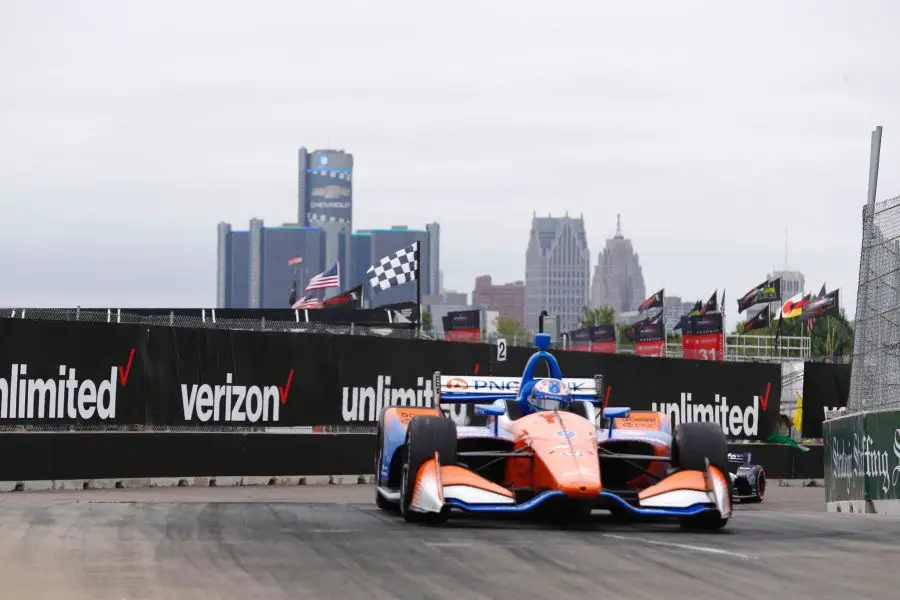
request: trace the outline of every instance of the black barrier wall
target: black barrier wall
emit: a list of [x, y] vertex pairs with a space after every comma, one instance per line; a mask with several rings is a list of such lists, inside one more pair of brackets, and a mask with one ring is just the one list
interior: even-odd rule
[[[0, 433], [0, 454], [16, 459], [0, 462], [0, 481], [15, 481], [171, 477], [357, 475], [372, 474], [375, 436], [359, 434], [320, 434], [208, 433], [106, 433]], [[731, 444], [728, 449], [733, 452], [750, 452], [754, 463], [763, 465], [769, 478], [823, 478], [823, 446], [812, 446], [809, 452], [800, 452], [788, 446], [769, 444]]]
[[[0, 423], [33, 425], [68, 424], [90, 425], [115, 424], [181, 426], [272, 426], [373, 425], [386, 404], [432, 406], [431, 377], [436, 370], [445, 374], [519, 376], [533, 349], [518, 347], [509, 349], [506, 362], [496, 362], [495, 349], [491, 345], [359, 336], [177, 328], [100, 323], [37, 321], [0, 319]], [[687, 421], [716, 421], [731, 439], [764, 440], [777, 430], [782, 375], [778, 364], [713, 362], [576, 352], [555, 352], [565, 376], [582, 377], [603, 374], [611, 405], [666, 412], [674, 425]], [[445, 408], [458, 424], [475, 424], [471, 407], [459, 405]]]
[[806, 438], [822, 438], [825, 410], [837, 410], [846, 406], [849, 395], [851, 368], [849, 364], [822, 363], [808, 362], [804, 364], [804, 375], [802, 405], [802, 435]]

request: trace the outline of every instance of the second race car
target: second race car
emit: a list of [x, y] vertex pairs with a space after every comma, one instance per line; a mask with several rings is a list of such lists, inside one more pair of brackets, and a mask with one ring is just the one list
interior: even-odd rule
[[765, 496], [767, 480], [765, 471], [762, 465], [752, 463], [752, 453], [747, 452], [743, 453], [728, 453], [728, 459], [731, 464], [737, 466], [730, 473], [730, 478], [733, 486], [732, 497], [742, 502], [755, 503], [762, 503]]

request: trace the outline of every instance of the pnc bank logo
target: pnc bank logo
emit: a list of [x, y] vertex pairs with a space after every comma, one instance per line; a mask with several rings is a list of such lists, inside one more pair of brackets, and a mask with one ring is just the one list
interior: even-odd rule
[[453, 378], [447, 381], [447, 389], [454, 390], [464, 390], [470, 388], [469, 384], [466, 380], [459, 378]]

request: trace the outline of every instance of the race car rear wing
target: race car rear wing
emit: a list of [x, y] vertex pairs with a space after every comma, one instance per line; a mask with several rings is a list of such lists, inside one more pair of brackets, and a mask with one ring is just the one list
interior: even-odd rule
[[736, 463], [744, 465], [751, 465], [752, 455], [750, 452], [736, 453], [728, 452], [728, 463]]
[[[521, 381], [521, 377], [509, 377], [462, 375], [444, 375], [439, 372], [434, 372], [432, 384], [436, 403], [478, 403], [508, 398], [513, 400], [517, 397]], [[596, 375], [592, 378], [563, 378], [562, 380], [571, 390], [574, 399], [588, 401], [598, 405], [602, 404], [603, 375]], [[535, 381], [546, 378], [534, 377]]]

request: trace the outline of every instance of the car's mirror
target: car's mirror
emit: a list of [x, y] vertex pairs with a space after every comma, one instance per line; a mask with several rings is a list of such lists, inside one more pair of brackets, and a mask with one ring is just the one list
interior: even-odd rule
[[475, 405], [475, 414], [478, 416], [500, 416], [506, 414], [506, 410], [503, 406], [495, 405]]
[[628, 407], [608, 407], [603, 410], [602, 416], [609, 419], [620, 418], [626, 418], [630, 416], [631, 409]]

